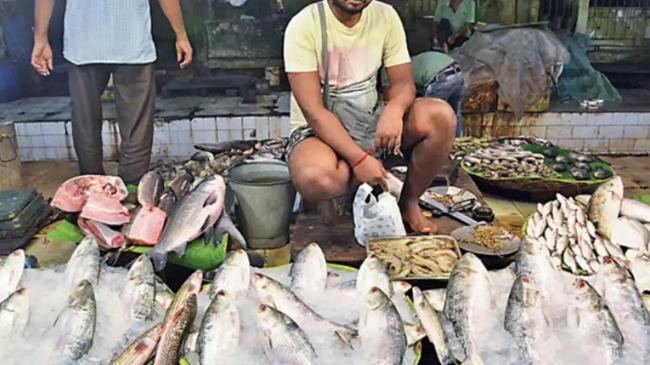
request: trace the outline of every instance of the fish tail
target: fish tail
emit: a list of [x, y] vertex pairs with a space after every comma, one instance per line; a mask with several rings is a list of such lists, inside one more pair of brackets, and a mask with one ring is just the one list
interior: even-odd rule
[[155, 269], [158, 272], [165, 268], [167, 261], [167, 255], [166, 253], [156, 249], [153, 249], [146, 255], [150, 257]]

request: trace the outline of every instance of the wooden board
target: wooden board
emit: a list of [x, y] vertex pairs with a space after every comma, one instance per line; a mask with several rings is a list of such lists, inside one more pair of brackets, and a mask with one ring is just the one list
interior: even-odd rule
[[[292, 251], [294, 255], [308, 244], [312, 242], [317, 242], [323, 250], [328, 262], [339, 263], [354, 266], [358, 266], [366, 257], [365, 247], [357, 244], [354, 235], [354, 228], [352, 214], [347, 214], [335, 217], [331, 225], [325, 225], [321, 216], [318, 212], [310, 211], [303, 211], [297, 217], [291, 228], [291, 237]], [[482, 194], [467, 173], [459, 169], [458, 177], [453, 185], [467, 190], [475, 194], [479, 200], [483, 201]], [[439, 234], [448, 234], [455, 229], [462, 226], [463, 224], [451, 218], [443, 216], [431, 219], [437, 225]]]

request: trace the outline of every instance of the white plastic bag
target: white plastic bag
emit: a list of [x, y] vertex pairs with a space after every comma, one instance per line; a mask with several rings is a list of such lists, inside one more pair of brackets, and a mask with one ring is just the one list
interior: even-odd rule
[[370, 238], [375, 237], [398, 237], [405, 236], [406, 232], [396, 198], [388, 192], [383, 192], [377, 199], [372, 193], [373, 188], [367, 184], [362, 184], [356, 193], [353, 205], [353, 211], [355, 230], [355, 238], [360, 245], [365, 246], [366, 241]]

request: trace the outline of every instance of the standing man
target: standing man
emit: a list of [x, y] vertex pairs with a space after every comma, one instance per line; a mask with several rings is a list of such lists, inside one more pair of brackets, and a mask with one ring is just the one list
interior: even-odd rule
[[[453, 144], [456, 119], [452, 108], [440, 99], [415, 99], [415, 88], [404, 30], [398, 15], [390, 5], [374, 0], [322, 0], [306, 7], [291, 20], [286, 31], [284, 46], [284, 61], [293, 95], [291, 117], [293, 129], [288, 146], [288, 158], [292, 180], [303, 197], [312, 200], [331, 199], [344, 194], [362, 183], [386, 185], [387, 172], [372, 151], [402, 152], [409, 161], [408, 172], [399, 203], [403, 219], [415, 233], [434, 233], [437, 227], [422, 215], [418, 202], [419, 197], [429, 186], [439, 170], [447, 161], [449, 152]], [[377, 75], [382, 63], [386, 68], [390, 86], [386, 104], [379, 100], [377, 90]]]
[[[101, 137], [102, 123], [102, 106], [100, 98], [112, 73], [114, 83], [117, 114], [121, 139], [118, 175], [127, 183], [137, 183], [149, 168], [153, 136], [153, 122], [156, 96], [154, 68], [156, 53], [152, 38], [149, 0], [67, 0], [64, 19], [64, 57], [70, 64], [68, 75], [72, 112], [72, 128], [74, 144], [78, 160], [80, 174], [104, 174]], [[55, 0], [36, 0], [34, 46], [31, 65], [42, 75], [47, 77], [53, 69], [53, 59], [48, 37], [48, 28]], [[192, 61], [192, 49], [185, 30], [179, 0], [158, 0], [176, 35], [176, 45], [177, 58], [181, 68], [187, 67]]]
[[[447, 39], [450, 49], [458, 47], [470, 37], [472, 27], [476, 22], [475, 10], [476, 5], [474, 0], [439, 0], [434, 15], [434, 25], [436, 29], [441, 26], [446, 27], [451, 27], [451, 34]], [[444, 19], [449, 22], [443, 22]]]

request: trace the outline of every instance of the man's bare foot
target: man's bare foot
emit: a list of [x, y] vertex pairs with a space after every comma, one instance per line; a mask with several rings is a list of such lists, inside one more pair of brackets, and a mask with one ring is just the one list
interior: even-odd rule
[[404, 204], [400, 207], [402, 218], [407, 225], [417, 234], [435, 234], [437, 231], [437, 226], [431, 221], [422, 214], [422, 211], [417, 203], [413, 204]]

